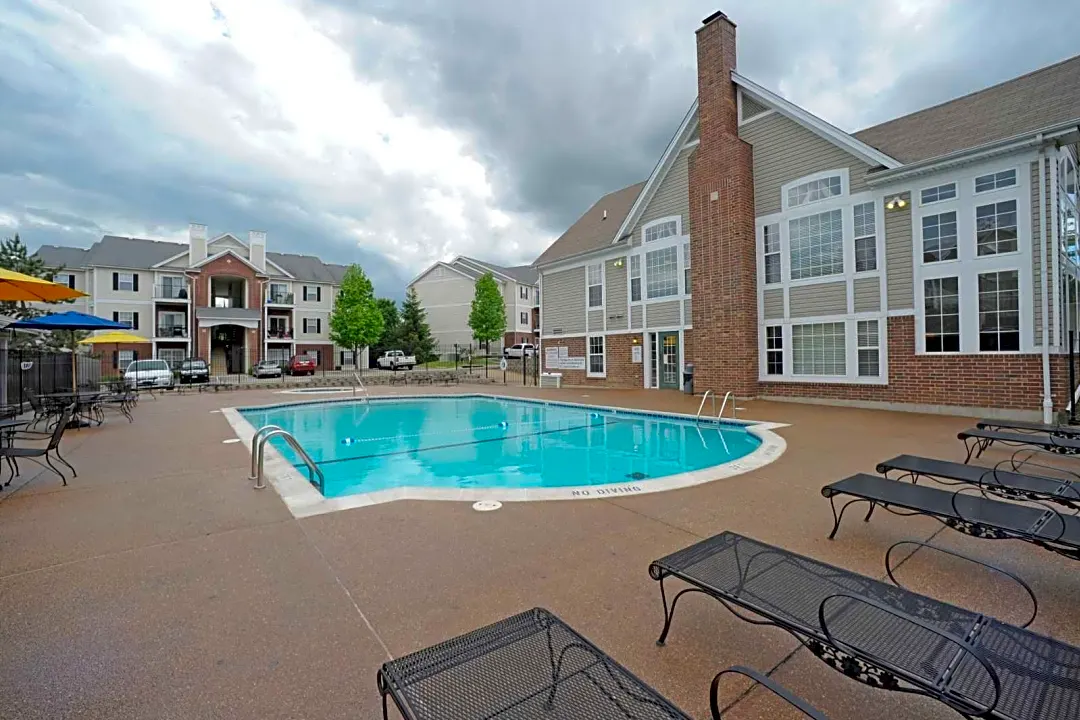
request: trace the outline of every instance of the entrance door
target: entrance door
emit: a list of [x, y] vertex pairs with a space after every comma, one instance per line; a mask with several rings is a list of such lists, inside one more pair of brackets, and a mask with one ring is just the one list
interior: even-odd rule
[[659, 352], [660, 356], [659, 371], [659, 388], [677, 389], [680, 387], [678, 362], [679, 352], [677, 332], [664, 332], [659, 334]]

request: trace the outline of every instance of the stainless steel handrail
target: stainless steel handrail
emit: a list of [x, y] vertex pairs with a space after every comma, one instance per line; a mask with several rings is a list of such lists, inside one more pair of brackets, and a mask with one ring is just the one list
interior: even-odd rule
[[365, 398], [365, 402], [370, 403], [370, 393], [364, 385], [358, 373], [353, 373], [355, 383], [352, 388], [353, 392], [353, 397], [356, 397], [357, 389], [358, 388], [364, 392]]
[[253, 478], [256, 482], [255, 489], [262, 489], [266, 487], [263, 481], [263, 468], [266, 442], [274, 437], [283, 437], [309, 468], [309, 480], [314, 483], [316, 474], [319, 478], [318, 487], [322, 490], [325, 480], [322, 472], [291, 433], [279, 427], [265, 426], [256, 433], [257, 440], [253, 440], [252, 455]]
[[257, 461], [256, 447], [259, 446], [262, 435], [270, 431], [283, 429], [276, 425], [270, 424], [257, 429], [253, 436], [251, 446], [252, 450], [251, 463], [251, 470], [249, 478], [250, 481], [255, 481], [259, 479], [259, 473]]
[[732, 392], [728, 391], [725, 395], [719, 414], [717, 415], [717, 419], [722, 419], [724, 410], [728, 403], [729, 399], [732, 400], [732, 418], [737, 419], [737, 412], [736, 401]]
[[712, 395], [713, 403], [713, 409], [715, 413], [715, 396], [711, 390], [707, 390], [703, 396], [697, 412], [695, 417], [696, 419], [700, 418], [705, 403], [708, 398]]

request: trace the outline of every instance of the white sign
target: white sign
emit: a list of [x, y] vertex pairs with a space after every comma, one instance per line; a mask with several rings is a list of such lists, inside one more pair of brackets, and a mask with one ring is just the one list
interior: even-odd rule
[[505, 370], [507, 369], [508, 365], [507, 359], [505, 357], [501, 359], [499, 364], [500, 370], [506, 371]]
[[569, 357], [569, 348], [566, 346], [558, 346], [559, 359], [565, 359]]
[[638, 345], [634, 345], [632, 348], [632, 363], [643, 363], [643, 357], [642, 346]]
[[554, 363], [548, 362], [548, 369], [576, 370], [586, 370], [586, 358], [582, 357], [567, 357], [565, 358], [558, 358]]
[[33, 361], [21, 361], [20, 366], [21, 370], [26, 371], [32, 369], [33, 365]]
[[545, 366], [550, 368], [555, 366], [558, 362], [559, 354], [558, 347], [549, 347], [545, 349]]

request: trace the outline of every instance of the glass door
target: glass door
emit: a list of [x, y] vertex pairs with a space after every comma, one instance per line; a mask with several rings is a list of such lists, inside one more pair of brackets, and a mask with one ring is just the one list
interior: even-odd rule
[[658, 345], [658, 337], [656, 333], [649, 333], [650, 353], [650, 375], [649, 386], [652, 388], [659, 388], [660, 367]]
[[662, 388], [679, 389], [679, 374], [678, 359], [679, 353], [677, 332], [659, 333], [660, 343], [660, 371], [659, 386]]

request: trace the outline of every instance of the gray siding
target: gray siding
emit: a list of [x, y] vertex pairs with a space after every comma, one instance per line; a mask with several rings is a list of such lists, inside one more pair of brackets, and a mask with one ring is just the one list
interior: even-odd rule
[[680, 317], [679, 300], [656, 303], [648, 305], [646, 317], [649, 328], [676, 326], [680, 324]]
[[587, 328], [590, 332], [604, 329], [604, 320], [605, 310], [588, 310], [588, 321]]
[[627, 305], [627, 283], [628, 259], [620, 258], [622, 268], [615, 265], [616, 260], [608, 260], [605, 264], [605, 310], [607, 318], [607, 330], [622, 330], [628, 328]]
[[630, 313], [631, 329], [642, 329], [642, 305], [635, 305], [630, 308]]
[[688, 159], [694, 148], [681, 151], [646, 207], [633, 230], [632, 245], [641, 246], [641, 227], [650, 222], [665, 217], [677, 215], [682, 217], [682, 233], [689, 236], [690, 229], [688, 175]]
[[544, 335], [585, 333], [585, 267], [580, 267], [564, 271], [544, 274], [543, 280], [542, 307], [541, 313]]
[[683, 301], [683, 323], [686, 327], [692, 325], [692, 302], [689, 298]]
[[744, 92], [741, 101], [742, 119], [745, 120], [767, 111], [769, 108], [750, 95]]
[[827, 315], [844, 314], [847, 310], [847, 304], [846, 281], [790, 288], [789, 293], [790, 316], [794, 318]]
[[764, 291], [764, 315], [765, 319], [783, 319], [784, 315], [784, 293], [783, 289], [768, 289]]
[[866, 190], [865, 175], [870, 166], [809, 130], [777, 112], [769, 116], [740, 127], [739, 136], [753, 146], [755, 209], [758, 216], [779, 212], [781, 208], [781, 187], [786, 183], [814, 173], [846, 167], [850, 172], [850, 191], [854, 193]]
[[909, 201], [903, 209], [893, 210], [885, 210], [885, 247], [887, 271], [888, 310], [905, 310], [914, 308], [913, 265], [912, 255], [913, 251], [911, 200], [910, 195], [905, 193], [901, 197]]
[[863, 312], [876, 311], [880, 309], [880, 278], [872, 277], [870, 278], [858, 278], [854, 280], [854, 308], [855, 312]]

